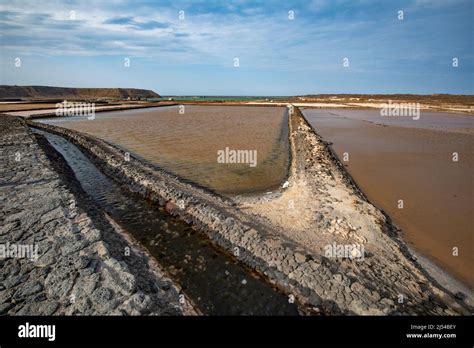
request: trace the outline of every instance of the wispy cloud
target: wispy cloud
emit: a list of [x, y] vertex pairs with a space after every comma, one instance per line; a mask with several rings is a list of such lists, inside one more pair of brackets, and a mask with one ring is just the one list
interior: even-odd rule
[[[472, 3], [467, 0], [438, 1], [410, 0], [394, 3], [369, 0], [297, 1], [290, 3], [275, 1], [163, 1], [158, 4], [150, 1], [135, 2], [118, 0], [103, 2], [89, 0], [79, 1], [13, 1], [0, 3], [0, 19], [3, 59], [20, 56], [63, 57], [130, 57], [150, 59], [163, 65], [187, 68], [194, 66], [213, 66], [217, 69], [232, 68], [233, 58], [238, 57], [242, 68], [257, 69], [263, 71], [284, 71], [314, 76], [333, 74], [338, 80], [342, 74], [342, 58], [349, 58], [351, 74], [371, 74], [396, 71], [408, 73], [425, 70], [432, 66], [438, 72], [453, 56], [472, 57], [472, 44], [467, 43], [472, 32], [470, 21], [472, 14]], [[399, 10], [405, 11], [405, 18], [402, 22], [396, 18]], [[289, 10], [295, 17], [290, 19]]]
[[160, 29], [169, 27], [169, 24], [164, 23], [153, 20], [144, 21], [140, 21], [136, 20], [131, 16], [124, 17], [118, 17], [107, 19], [103, 24], [109, 24], [122, 25], [126, 26], [131, 29], [144, 30], [150, 30], [159, 28]]

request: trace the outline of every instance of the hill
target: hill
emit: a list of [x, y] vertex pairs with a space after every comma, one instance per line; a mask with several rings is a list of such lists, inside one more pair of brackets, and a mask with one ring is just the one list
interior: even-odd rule
[[61, 87], [39, 86], [27, 86], [5, 85], [0, 85], [0, 99], [22, 98], [23, 99], [125, 99], [129, 98], [133, 99], [142, 98], [156, 98], [161, 96], [151, 90], [128, 88], [77, 88]]

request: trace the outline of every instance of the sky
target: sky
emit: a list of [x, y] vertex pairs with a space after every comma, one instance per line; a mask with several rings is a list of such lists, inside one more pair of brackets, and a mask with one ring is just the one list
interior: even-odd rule
[[337, 93], [399, 93], [430, 94], [435, 93], [474, 94], [473, 0], [394, 0], [232, 1], [148, 1], [106, 0], [56, 1], [0, 0], [0, 84], [61, 86], [68, 87], [114, 87], [151, 89], [162, 95], [295, 95]]

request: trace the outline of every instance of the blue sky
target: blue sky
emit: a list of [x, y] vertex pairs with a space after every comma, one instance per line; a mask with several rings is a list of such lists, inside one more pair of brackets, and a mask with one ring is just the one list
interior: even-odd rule
[[[474, 94], [473, 0], [417, 0], [395, 1], [371, 0], [255, 1], [91, 1], [24, 1], [8, 0], [0, 3], [1, 52], [0, 61], [1, 84], [66, 86], [77, 87], [125, 87], [148, 88], [164, 95], [292, 95], [326, 93], [441, 93]], [[15, 67], [15, 58], [21, 58], [21, 67]], [[457, 58], [460, 66], [452, 67], [453, 58]], [[343, 67], [343, 58], [348, 58], [349, 66]], [[234, 67], [234, 58], [239, 58], [239, 67]], [[289, 20], [289, 11], [293, 11], [295, 19]], [[403, 11], [403, 20], [398, 19], [399, 11]], [[131, 66], [124, 66], [127, 58]]]

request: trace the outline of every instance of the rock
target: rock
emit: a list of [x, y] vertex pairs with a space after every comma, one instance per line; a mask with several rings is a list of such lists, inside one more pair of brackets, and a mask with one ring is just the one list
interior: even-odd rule
[[17, 300], [18, 299], [24, 299], [30, 297], [30, 296], [38, 293], [43, 290], [43, 286], [37, 281], [33, 281], [22, 284], [18, 289], [15, 293], [14, 292], [13, 298]]
[[321, 212], [317, 212], [316, 211], [315, 218], [317, 222], [321, 222], [324, 218], [324, 214]]
[[93, 292], [99, 283], [100, 279], [100, 275], [96, 273], [88, 276], [85, 276], [78, 279], [71, 292], [71, 296], [74, 296], [75, 300], [85, 297], [90, 296]]
[[84, 240], [77, 241], [75, 242], [65, 244], [67, 245], [62, 246], [61, 250], [63, 255], [67, 255], [78, 252], [90, 244], [89, 243], [88, 241], [84, 239]]
[[361, 315], [367, 314], [368, 308], [367, 304], [365, 304], [362, 300], [356, 299], [358, 300], [353, 300], [349, 305], [349, 309], [353, 311], [355, 313]]
[[100, 231], [94, 228], [90, 228], [92, 229], [88, 229], [88, 230], [85, 234], [85, 236], [86, 240], [90, 243], [92, 243], [100, 241], [102, 236], [101, 235]]
[[104, 242], [100, 241], [93, 244], [95, 250], [102, 259], [107, 259], [109, 255], [108, 249]]
[[4, 304], [0, 304], [0, 315], [2, 315], [7, 314], [7, 313], [10, 309], [14, 307], [14, 304], [10, 303], [2, 303]]
[[56, 251], [51, 249], [49, 251], [42, 255], [41, 256], [37, 261], [36, 264], [39, 267], [46, 267], [51, 265], [55, 263], [56, 261]]
[[298, 252], [297, 251], [294, 255], [295, 260], [299, 263], [303, 263], [306, 262], [306, 256]]
[[370, 298], [375, 302], [379, 301], [380, 299], [381, 298], [379, 293], [375, 291], [371, 291], [370, 294]]
[[168, 201], [165, 206], [165, 209], [168, 213], [173, 214], [176, 210], [178, 208], [176, 204], [174, 202], [170, 201]]
[[6, 288], [7, 289], [12, 288], [23, 282], [27, 281], [29, 277], [27, 274], [20, 274], [6, 279], [3, 284]]
[[76, 268], [77, 269], [83, 269], [87, 267], [90, 263], [91, 262], [91, 258], [89, 256], [81, 255], [83, 256], [79, 256], [79, 257], [76, 261], [74, 265]]
[[104, 284], [118, 292], [125, 294], [130, 294], [136, 291], [136, 280], [134, 276], [130, 273], [125, 271], [122, 266], [121, 263], [114, 259], [109, 259], [105, 262], [108, 267], [104, 269]]
[[353, 282], [350, 287], [353, 292], [358, 293], [363, 293], [361, 292], [365, 291], [365, 287], [361, 284], [358, 282]]
[[121, 305], [116, 309], [120, 310], [124, 310], [126, 314], [131, 315], [139, 315], [145, 311], [143, 310], [145, 310], [150, 307], [151, 301], [150, 297], [141, 293], [139, 294], [134, 294]]
[[74, 285], [74, 282], [76, 275], [72, 267], [61, 266], [53, 269], [47, 276], [44, 282], [46, 291], [50, 297], [57, 300], [58, 299], [66, 297]]
[[15, 314], [20, 315], [35, 315], [46, 316], [53, 315], [58, 308], [60, 303], [56, 302], [52, 302], [46, 301], [45, 302], [33, 303], [25, 305], [18, 313]]
[[395, 303], [392, 299], [384, 298], [380, 300], [380, 303], [387, 306], [392, 307], [396, 306], [395, 305]]
[[90, 298], [91, 298], [92, 301], [100, 306], [107, 306], [107, 303], [112, 299], [113, 295], [114, 295], [112, 290], [107, 288], [101, 287], [100, 287], [93, 291], [93, 292]]

